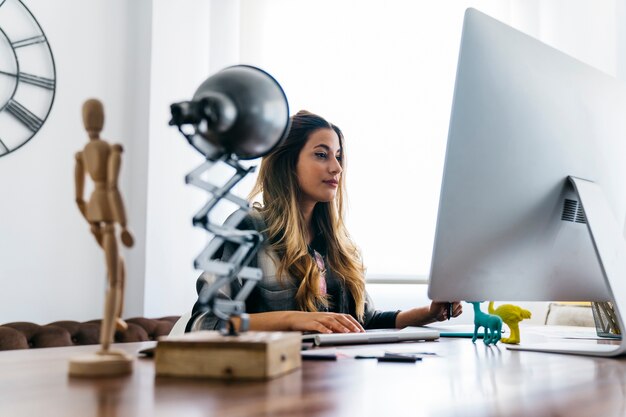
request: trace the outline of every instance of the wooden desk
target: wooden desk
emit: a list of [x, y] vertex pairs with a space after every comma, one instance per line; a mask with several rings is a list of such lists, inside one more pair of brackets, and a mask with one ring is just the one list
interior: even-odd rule
[[[626, 362], [622, 360], [538, 353], [508, 351], [502, 346], [487, 348], [479, 340], [474, 346], [469, 339], [441, 339], [437, 342], [384, 345], [377, 345], [374, 349], [434, 352], [438, 355], [413, 364], [395, 363], [378, 363], [374, 360], [340, 359], [336, 362], [305, 361], [301, 370], [267, 382], [226, 382], [155, 378], [152, 359], [138, 359], [132, 376], [97, 380], [74, 379], [67, 376], [68, 359], [78, 354], [94, 351], [95, 346], [0, 352], [0, 416], [243, 416], [490, 416], [626, 416]], [[133, 354], [155, 342], [116, 345]]]

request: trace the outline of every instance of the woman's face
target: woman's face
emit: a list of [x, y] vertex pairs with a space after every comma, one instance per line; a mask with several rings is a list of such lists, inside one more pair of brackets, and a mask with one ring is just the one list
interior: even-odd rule
[[333, 129], [323, 128], [314, 131], [310, 136], [299, 154], [296, 169], [298, 184], [302, 193], [303, 202], [328, 202], [334, 199], [337, 191], [342, 170], [341, 162], [342, 152], [338, 135]]

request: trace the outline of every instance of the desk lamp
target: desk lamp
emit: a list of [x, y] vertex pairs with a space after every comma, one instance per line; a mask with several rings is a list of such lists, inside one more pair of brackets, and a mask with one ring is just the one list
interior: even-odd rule
[[[247, 267], [260, 247], [263, 237], [257, 230], [236, 230], [237, 224], [248, 214], [250, 207], [247, 201], [230, 193], [232, 188], [256, 167], [243, 167], [240, 161], [262, 157], [276, 147], [286, 136], [289, 130], [289, 112], [287, 99], [281, 87], [273, 77], [264, 71], [251, 66], [240, 65], [227, 68], [215, 74], [201, 84], [190, 101], [171, 104], [171, 125], [176, 126], [190, 144], [207, 159], [186, 176], [186, 183], [194, 185], [210, 193], [212, 198], [193, 216], [193, 224], [213, 234], [213, 238], [194, 261], [194, 265], [215, 279], [200, 292], [198, 300], [198, 314], [213, 314], [220, 319], [220, 331], [203, 331], [188, 333], [179, 337], [169, 337], [159, 342], [156, 353], [156, 369], [158, 375], [229, 378], [262, 378], [274, 376], [300, 366], [300, 334], [293, 332], [248, 332], [249, 322], [245, 309], [245, 300], [262, 276], [261, 269]], [[240, 206], [224, 225], [211, 223], [209, 214], [223, 198]], [[234, 175], [222, 186], [212, 184], [205, 175], [219, 162], [234, 168]], [[218, 291], [236, 279], [244, 281], [241, 291], [229, 300], [218, 298]], [[225, 241], [239, 245], [229, 260], [223, 261], [212, 259]], [[234, 317], [240, 318], [239, 334], [232, 321]]]
[[[255, 255], [263, 239], [262, 235], [256, 231], [242, 231], [234, 228], [249, 212], [249, 205], [246, 200], [231, 194], [231, 189], [249, 173], [255, 170], [255, 166], [247, 168], [241, 165], [240, 160], [259, 158], [272, 150], [286, 137], [289, 127], [289, 113], [287, 99], [281, 87], [273, 77], [258, 68], [240, 65], [227, 68], [214, 75], [201, 84], [191, 101], [172, 104], [170, 125], [175, 125], [193, 147], [206, 157], [206, 161], [187, 175], [186, 182], [208, 191], [213, 197], [193, 216], [193, 224], [211, 233], [215, 236], [194, 261], [194, 267], [214, 275], [215, 279], [211, 285], [206, 285], [199, 295], [200, 314], [210, 312], [219, 318], [222, 326], [229, 322], [229, 334], [236, 334], [231, 318], [236, 316], [241, 318], [240, 331], [248, 330], [248, 319], [245, 313], [245, 300], [261, 276], [261, 269], [245, 267]], [[223, 197], [238, 205], [237, 213], [229, 220], [230, 224], [218, 225], [210, 222], [209, 214]], [[219, 187], [203, 179], [203, 175], [218, 163], [222, 163], [234, 168], [235, 173], [223, 186]], [[241, 292], [231, 300], [217, 299], [218, 290], [238, 277], [245, 281]], [[239, 247], [227, 262], [212, 259], [214, 255], [226, 241], [236, 243]]]

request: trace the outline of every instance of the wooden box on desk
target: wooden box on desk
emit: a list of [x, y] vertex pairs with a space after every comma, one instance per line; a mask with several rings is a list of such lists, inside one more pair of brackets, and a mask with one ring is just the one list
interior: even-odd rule
[[171, 336], [160, 338], [156, 348], [155, 359], [156, 375], [163, 376], [234, 379], [268, 379], [296, 369], [301, 366], [301, 332], [246, 332], [236, 336], [225, 336], [216, 331], [199, 331], [177, 336]]

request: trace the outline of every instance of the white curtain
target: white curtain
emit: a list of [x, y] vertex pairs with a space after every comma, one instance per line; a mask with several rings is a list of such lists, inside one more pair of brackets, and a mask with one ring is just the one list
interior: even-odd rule
[[347, 0], [214, 0], [211, 21], [211, 68], [215, 69], [235, 63], [246, 63], [258, 66], [273, 74], [286, 90], [292, 113], [302, 108], [315, 112], [342, 127], [346, 138], [347, 180], [350, 203], [348, 225], [354, 239], [362, 250], [370, 279], [389, 278], [426, 280], [429, 270], [458, 52], [464, 9], [474, 7], [612, 75], [624, 76], [623, 24], [619, 24], [624, 12], [623, 0], [490, 0], [475, 1]]

